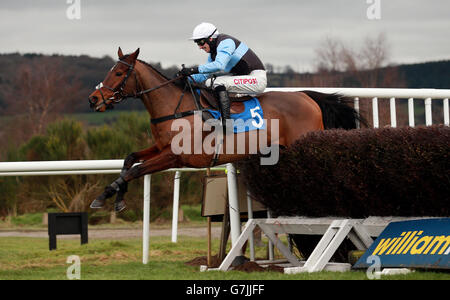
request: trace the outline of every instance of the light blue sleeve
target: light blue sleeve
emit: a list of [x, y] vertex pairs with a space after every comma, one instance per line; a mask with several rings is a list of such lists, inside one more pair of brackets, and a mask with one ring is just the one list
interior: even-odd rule
[[[206, 81], [209, 77], [209, 75], [207, 74], [202, 74], [198, 73], [200, 74], [195, 74], [191, 75], [195, 82], [199, 82], [200, 83]], [[207, 64], [212, 62], [211, 55], [209, 55], [207, 60]]]
[[221, 41], [217, 47], [217, 54], [215, 60], [199, 66], [199, 72], [203, 74], [204, 73], [211, 73], [220, 71], [224, 71], [232, 56], [232, 55], [236, 48], [235, 42], [231, 39], [226, 39]]
[[200, 83], [205, 81], [209, 78], [208, 74], [195, 74], [191, 75], [191, 76], [195, 82], [196, 82]]

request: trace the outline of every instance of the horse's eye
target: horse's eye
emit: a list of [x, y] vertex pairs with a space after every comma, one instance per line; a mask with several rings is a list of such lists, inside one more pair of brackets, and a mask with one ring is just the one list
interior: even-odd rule
[[122, 76], [122, 72], [116, 72], [116, 76]]

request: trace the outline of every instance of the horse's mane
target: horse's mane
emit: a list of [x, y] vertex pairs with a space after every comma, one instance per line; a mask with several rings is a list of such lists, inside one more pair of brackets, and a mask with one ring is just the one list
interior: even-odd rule
[[155, 71], [161, 76], [165, 79], [168, 80], [170, 80], [170, 78], [169, 78], [158, 70], [158, 69], [151, 65], [151, 64], [139, 59], [136, 59], [140, 62], [149, 67], [153, 70]]
[[[151, 64], [139, 59], [136, 60], [138, 61], [149, 67], [165, 79], [168, 80], [170, 80], [170, 78], [169, 78], [158, 70], [158, 69], [151, 65]], [[121, 60], [125, 60], [130, 54], [127, 54], [125, 55], [121, 58]]]
[[[136, 60], [140, 62], [147, 66], [153, 70], [167, 81], [171, 80], [172, 79], [168, 77], [161, 72], [155, 67], [152, 65], [151, 64], [139, 59]], [[184, 88], [185, 82], [182, 80], [178, 80], [172, 83], [178, 88], [182, 89]]]

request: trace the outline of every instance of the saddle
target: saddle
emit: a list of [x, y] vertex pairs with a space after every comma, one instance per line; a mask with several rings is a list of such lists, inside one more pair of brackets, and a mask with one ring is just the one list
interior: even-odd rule
[[[218, 99], [215, 91], [209, 88], [196, 86], [195, 94], [196, 100], [200, 105], [202, 110], [207, 109], [220, 110], [219, 108]], [[241, 113], [245, 110], [245, 106], [243, 102], [252, 99], [260, 94], [253, 94], [251, 95], [239, 93], [229, 93], [230, 105], [230, 110], [231, 114]], [[213, 117], [211, 115], [208, 111], [203, 111], [203, 120], [205, 121]]]

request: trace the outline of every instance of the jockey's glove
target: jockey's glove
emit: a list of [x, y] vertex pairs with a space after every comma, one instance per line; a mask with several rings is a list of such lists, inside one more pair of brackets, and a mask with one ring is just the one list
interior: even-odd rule
[[187, 76], [194, 74], [198, 74], [199, 73], [198, 66], [194, 66], [196, 67], [191, 67], [187, 68], [183, 67], [179, 73], [180, 75]]

